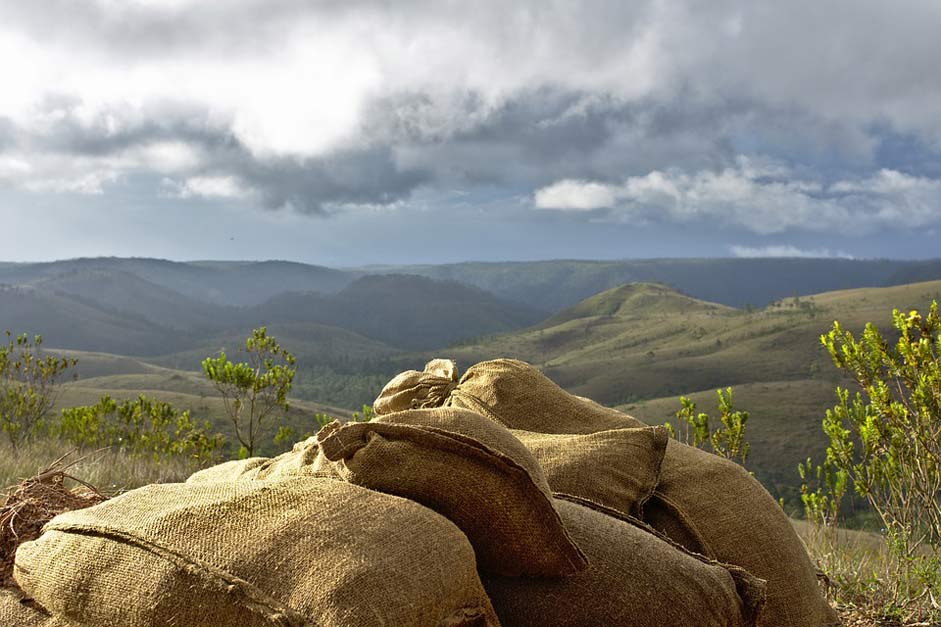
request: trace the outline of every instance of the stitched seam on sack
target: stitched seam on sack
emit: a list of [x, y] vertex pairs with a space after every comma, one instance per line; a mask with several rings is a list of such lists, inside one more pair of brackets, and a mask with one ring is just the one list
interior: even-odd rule
[[690, 519], [678, 504], [661, 492], [655, 489], [652, 495], [656, 497], [671, 508], [673, 514], [677, 516], [686, 528], [690, 530], [697, 540], [703, 547], [706, 552], [711, 555], [716, 555], [715, 551], [705, 539], [695, 523]]
[[460, 385], [453, 390], [448, 398], [448, 402], [450, 407], [450, 400], [456, 397], [463, 397], [469, 399], [478, 406], [474, 409], [480, 412], [485, 412], [489, 418], [502, 425], [506, 426], [505, 422], [499, 414], [495, 412], [491, 406], [483, 401], [478, 397], [461, 389]]
[[[639, 515], [643, 513], [643, 507], [646, 503], [655, 493], [659, 484], [668, 443], [668, 436], [664, 427], [649, 427], [654, 430], [655, 437], [663, 434], [662, 442], [662, 446], [659, 447], [657, 464], [654, 470], [654, 480], [648, 493], [638, 500], [636, 507]], [[697, 529], [693, 525], [693, 529], [705, 548], [712, 553], [712, 550], [702, 538]], [[671, 503], [672, 506], [677, 509], [675, 504]]]
[[[316, 623], [310, 621], [294, 610], [282, 605], [247, 581], [230, 574], [221, 569], [184, 555], [173, 549], [129, 533], [104, 527], [69, 523], [48, 525], [43, 529], [110, 539], [125, 542], [139, 549], [152, 553], [158, 557], [170, 562], [179, 568], [201, 571], [209, 584], [227, 591], [233, 585], [244, 597], [244, 607], [270, 621], [275, 625], [280, 623], [289, 627], [322, 627]], [[287, 621], [277, 621], [279, 615]]]

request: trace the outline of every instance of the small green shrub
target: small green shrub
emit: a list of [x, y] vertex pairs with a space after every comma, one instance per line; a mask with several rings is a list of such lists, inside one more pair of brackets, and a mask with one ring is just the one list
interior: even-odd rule
[[840, 386], [836, 389], [838, 404], [826, 413], [822, 427], [829, 441], [825, 462], [816, 468], [809, 459], [798, 468], [803, 480], [802, 497], [807, 518], [813, 522], [826, 552], [831, 552], [841, 507], [850, 487], [871, 506], [881, 520], [886, 540], [891, 570], [883, 580], [876, 575], [865, 580], [878, 589], [882, 615], [925, 624], [936, 624], [941, 618], [941, 318], [935, 301], [925, 317], [916, 311], [893, 311], [893, 324], [900, 337], [892, 347], [874, 325], [867, 324], [859, 340], [837, 322], [820, 340], [837, 366], [854, 380], [860, 389], [854, 394]]
[[0, 428], [5, 433], [14, 452], [42, 425], [56, 399], [56, 384], [66, 372], [77, 364], [77, 360], [46, 355], [42, 353], [42, 337], [37, 335], [30, 339], [27, 333], [15, 336], [7, 329], [5, 345], [0, 345]]
[[688, 397], [680, 397], [681, 407], [676, 413], [680, 432], [670, 423], [664, 423], [672, 436], [692, 446], [712, 452], [720, 456], [737, 462], [744, 466], [747, 460], [751, 445], [745, 440], [746, 425], [750, 416], [748, 411], [739, 411], [734, 409], [732, 387], [725, 390], [717, 389], [719, 417], [719, 425], [713, 429], [710, 416], [697, 410], [696, 404]]
[[215, 358], [206, 358], [202, 363], [205, 376], [212, 382], [222, 397], [226, 412], [233, 425], [237, 439], [248, 456], [254, 455], [256, 442], [262, 424], [276, 410], [286, 411], [290, 408], [287, 396], [291, 389], [296, 372], [296, 359], [294, 355], [279, 345], [274, 337], [268, 335], [266, 326], [252, 330], [252, 336], [247, 339], [244, 352], [248, 361], [236, 363], [229, 360], [223, 351]]
[[58, 424], [53, 430], [60, 439], [81, 449], [111, 447], [119, 449], [131, 455], [149, 455], [156, 461], [164, 457], [182, 456], [195, 458], [200, 461], [209, 461], [217, 459], [224, 441], [220, 434], [210, 434], [210, 425], [208, 421], [200, 425], [190, 417], [189, 411], [179, 412], [169, 404], [142, 395], [135, 400], [119, 403], [109, 396], [103, 396], [96, 405], [70, 408], [63, 410]]

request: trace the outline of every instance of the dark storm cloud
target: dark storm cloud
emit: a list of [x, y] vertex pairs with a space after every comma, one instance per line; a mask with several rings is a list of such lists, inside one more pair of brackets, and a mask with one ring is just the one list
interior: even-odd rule
[[[4, 4], [0, 14], [0, 48], [7, 33], [8, 95], [0, 95], [0, 182], [39, 192], [107, 193], [108, 186], [135, 173], [159, 173], [164, 185], [139, 192], [227, 198], [320, 216], [350, 205], [387, 205], [407, 200], [422, 189], [460, 188], [473, 195], [494, 187], [529, 196], [537, 206], [598, 218], [684, 221], [690, 214], [710, 216], [759, 233], [818, 228], [815, 211], [834, 221], [899, 216], [899, 224], [928, 224], [941, 170], [941, 78], [935, 69], [941, 46], [934, 27], [941, 21], [941, 4], [930, 2], [660, 2], [517, 3], [240, 1], [236, 2], [38, 0]], [[17, 45], [27, 61], [9, 61]]]

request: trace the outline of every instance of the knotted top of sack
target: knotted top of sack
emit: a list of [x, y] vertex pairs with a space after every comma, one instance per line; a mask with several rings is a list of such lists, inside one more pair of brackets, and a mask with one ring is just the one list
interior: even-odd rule
[[400, 373], [384, 387], [374, 403], [374, 410], [377, 415], [381, 415], [411, 409], [432, 408], [444, 406], [451, 393], [458, 385], [458, 369], [454, 361], [445, 359], [435, 359], [428, 362], [422, 372], [411, 370]]

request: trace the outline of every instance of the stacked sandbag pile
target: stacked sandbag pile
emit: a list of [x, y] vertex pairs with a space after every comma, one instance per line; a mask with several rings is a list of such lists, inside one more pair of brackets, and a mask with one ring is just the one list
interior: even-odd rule
[[[784, 512], [758, 481], [738, 464], [662, 436], [659, 440], [643, 423], [621, 412], [567, 393], [529, 364], [512, 359], [498, 359], [473, 365], [459, 378], [454, 363], [444, 359], [429, 362], [423, 372], [407, 371], [394, 378], [381, 393], [374, 406], [378, 415], [413, 407], [459, 407], [473, 410], [514, 430], [514, 434], [533, 451], [542, 464], [553, 490], [605, 506], [624, 516], [637, 516], [667, 537], [699, 555], [742, 568], [767, 582], [767, 600], [757, 622], [762, 627], [815, 627], [840, 624], [838, 617], [820, 593], [814, 566]], [[665, 445], [662, 462], [653, 474], [638, 473], [637, 461], [650, 470], [652, 452]]]
[[[525, 363], [507, 360], [477, 364], [459, 381], [453, 363], [436, 359], [422, 372], [403, 373], [390, 382], [376, 401], [377, 418], [368, 423], [333, 423], [281, 456], [229, 462], [194, 474], [185, 483], [146, 486], [87, 509], [61, 514], [47, 523], [41, 536], [17, 549], [14, 577], [22, 592], [15, 605], [0, 595], [0, 612], [23, 610], [22, 596], [58, 627], [119, 625], [282, 626], [400, 625], [465, 626], [591, 625], [728, 627], [826, 625], [832, 622], [810, 570], [811, 590], [803, 579], [805, 554], [791, 556], [777, 545], [800, 541], [778, 532], [746, 473], [704, 469], [695, 473], [661, 427], [648, 427], [624, 415], [567, 394]], [[738, 482], [723, 492], [744, 499], [733, 506], [701, 506], [687, 501], [720, 488], [694, 489], [704, 476], [710, 482]], [[739, 533], [743, 547], [721, 542], [719, 533]], [[700, 517], [718, 515], [723, 529]], [[771, 564], [785, 555], [793, 564]], [[708, 466], [713, 459], [687, 458]]]

